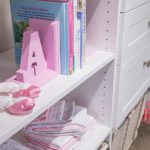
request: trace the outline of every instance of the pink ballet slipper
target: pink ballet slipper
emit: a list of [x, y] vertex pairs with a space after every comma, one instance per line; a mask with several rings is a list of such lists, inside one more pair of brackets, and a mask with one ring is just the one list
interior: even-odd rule
[[34, 85], [29, 86], [28, 88], [18, 91], [14, 92], [13, 95], [15, 97], [24, 97], [37, 98], [39, 95], [41, 91], [39, 87]]
[[39, 95], [41, 91], [40, 88], [34, 85], [33, 85], [29, 87], [24, 91], [25, 93], [25, 95], [26, 93], [28, 97], [33, 98], [37, 98]]
[[17, 115], [27, 114], [32, 111], [32, 110], [35, 105], [34, 99], [33, 101], [31, 98], [22, 98], [24, 99], [20, 101], [13, 104], [7, 108], [8, 112], [12, 114], [19, 114]]
[[23, 97], [24, 93], [24, 91], [22, 90], [18, 90], [20, 91], [15, 91], [12, 95], [14, 96], [12, 97], [18, 98], [19, 97]]

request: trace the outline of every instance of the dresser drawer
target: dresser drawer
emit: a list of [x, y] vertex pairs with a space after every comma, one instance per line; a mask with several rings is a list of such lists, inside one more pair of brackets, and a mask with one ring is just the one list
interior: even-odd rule
[[122, 0], [120, 3], [120, 12], [126, 12], [136, 8], [148, 2], [150, 2], [150, 0]]
[[[139, 100], [137, 97], [138, 93], [142, 94], [141, 89], [144, 85], [145, 86], [146, 80], [150, 78], [150, 42], [142, 49], [138, 53], [128, 62], [122, 66], [121, 67], [117, 67], [118, 72], [120, 72], [118, 79], [118, 89], [116, 94], [118, 94], [117, 100], [118, 98], [117, 114], [118, 124], [121, 123], [131, 110], [137, 104]], [[143, 87], [145, 88], [144, 90], [148, 87]], [[142, 91], [144, 92], [146, 91]]]
[[127, 13], [123, 13], [121, 14], [122, 22], [120, 30], [119, 43], [118, 57], [117, 62], [118, 65], [122, 64], [132, 57], [146, 45], [150, 40], [150, 3], [147, 3], [147, 4], [140, 7]]

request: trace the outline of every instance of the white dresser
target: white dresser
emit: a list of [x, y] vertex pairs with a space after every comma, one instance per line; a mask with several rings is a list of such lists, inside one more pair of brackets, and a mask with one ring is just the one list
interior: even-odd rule
[[120, 5], [118, 19], [118, 29], [116, 61], [116, 68], [114, 94], [114, 128], [118, 128], [124, 120], [131, 110], [138, 102], [140, 98], [144, 93], [150, 84], [150, 0], [125, 0], [124, 1], [120, 1]]

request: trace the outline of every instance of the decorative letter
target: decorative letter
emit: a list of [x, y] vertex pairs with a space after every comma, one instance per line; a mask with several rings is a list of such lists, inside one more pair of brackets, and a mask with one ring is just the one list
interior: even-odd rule
[[26, 82], [30, 81], [33, 78], [35, 78], [41, 74], [46, 70], [47, 70], [47, 64], [45, 60], [41, 44], [38, 32], [36, 31], [26, 31], [28, 32], [24, 32], [23, 37], [23, 43], [22, 52], [20, 68], [16, 73], [16, 75], [17, 81]]

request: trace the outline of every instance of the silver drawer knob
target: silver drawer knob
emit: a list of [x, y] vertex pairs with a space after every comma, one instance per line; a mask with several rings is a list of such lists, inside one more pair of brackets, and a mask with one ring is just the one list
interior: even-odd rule
[[149, 61], [145, 61], [143, 64], [144, 68], [146, 66], [148, 69], [150, 66], [150, 59]]
[[150, 28], [150, 20], [148, 23], [148, 28]]

